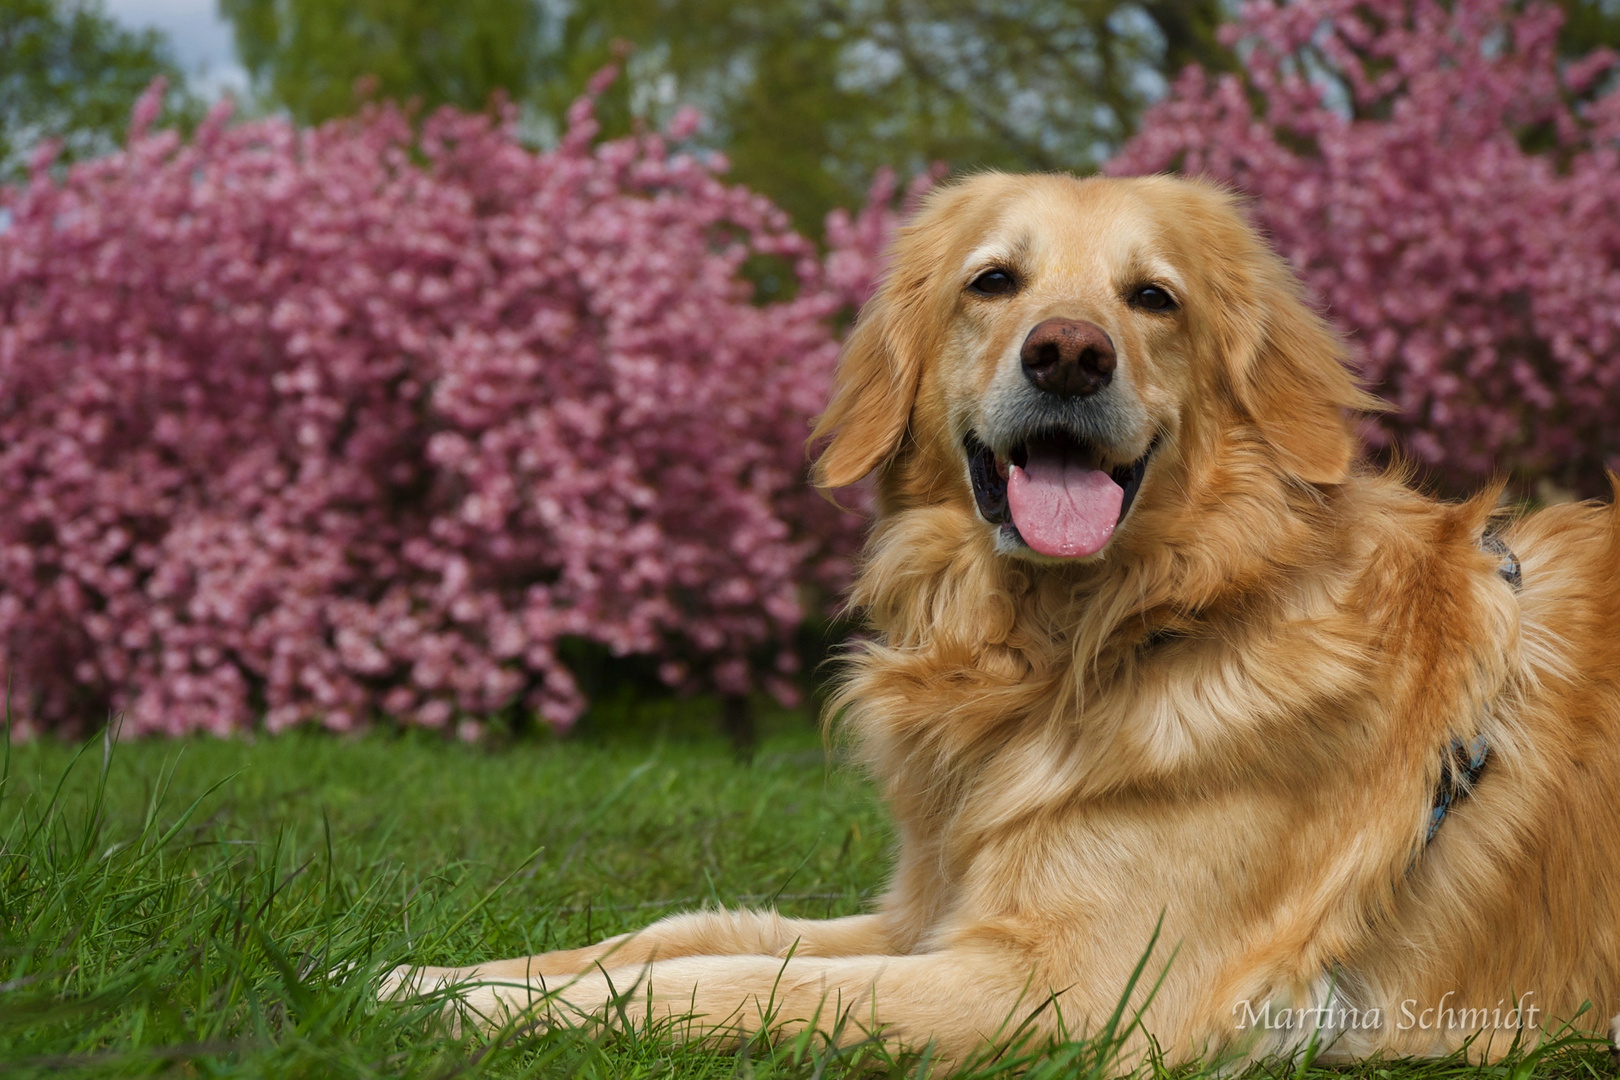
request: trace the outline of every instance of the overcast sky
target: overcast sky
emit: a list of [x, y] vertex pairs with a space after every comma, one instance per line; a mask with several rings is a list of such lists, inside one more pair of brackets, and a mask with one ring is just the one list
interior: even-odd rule
[[152, 27], [164, 32], [171, 42], [180, 65], [194, 79], [194, 84], [205, 98], [213, 98], [226, 89], [245, 90], [248, 81], [246, 73], [236, 59], [230, 25], [219, 17], [216, 0], [103, 0], [108, 13], [127, 26], [138, 29]]

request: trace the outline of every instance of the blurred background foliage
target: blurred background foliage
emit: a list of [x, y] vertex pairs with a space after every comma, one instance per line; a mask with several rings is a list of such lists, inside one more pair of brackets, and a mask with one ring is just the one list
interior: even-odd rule
[[57, 142], [61, 161], [97, 156], [117, 147], [128, 124], [133, 101], [155, 77], [165, 77], [173, 88], [172, 108], [188, 117], [196, 116], [197, 104], [186, 91], [184, 81], [167, 43], [159, 32], [128, 30], [109, 18], [95, 0], [0, 0], [0, 168], [0, 180], [17, 174], [35, 148], [48, 139]]
[[322, 0], [220, 0], [256, 90], [303, 122], [317, 122], [353, 108], [355, 83], [370, 76], [380, 96], [479, 109], [497, 89], [523, 105], [538, 137], [545, 138], [594, 70], [625, 57], [628, 77], [617, 89], [616, 120], [622, 129], [633, 115], [655, 118], [680, 104], [695, 104], [708, 118], [707, 138], [731, 156], [735, 180], [771, 196], [811, 231], [832, 207], [857, 203], [876, 168], [887, 165], [918, 172], [939, 159], [960, 167], [998, 166], [1018, 169], [1091, 168], [1129, 133], [1141, 111], [1163, 88], [1166, 75], [1193, 61], [1224, 69], [1232, 60], [1215, 36], [1223, 14], [1219, 0], [1068, 0], [775, 0], [766, 4], [719, 0], [367, 0], [338, 6]]
[[[283, 112], [304, 124], [347, 114], [370, 96], [481, 110], [498, 94], [520, 105], [528, 137], [541, 146], [556, 138], [565, 109], [602, 65], [622, 59], [627, 75], [609, 91], [601, 112], [611, 135], [637, 120], [663, 121], [681, 104], [697, 105], [707, 119], [699, 139], [730, 157], [733, 179], [773, 198], [812, 236], [833, 207], [856, 205], [879, 166], [913, 174], [941, 161], [958, 170], [981, 168], [1093, 170], [1133, 132], [1143, 111], [1188, 62], [1225, 71], [1237, 62], [1219, 38], [1220, 25], [1235, 14], [1233, 0], [381, 0], [218, 0], [252, 84], [251, 112]], [[155, 75], [170, 79], [170, 119], [193, 120], [200, 111], [161, 34], [123, 29], [93, 0], [0, 0], [0, 160], [14, 178], [41, 139], [61, 139], [65, 160], [103, 152], [118, 139], [135, 96]], [[1568, 13], [1563, 45], [1570, 56], [1620, 44], [1620, 0], [1558, 0]]]

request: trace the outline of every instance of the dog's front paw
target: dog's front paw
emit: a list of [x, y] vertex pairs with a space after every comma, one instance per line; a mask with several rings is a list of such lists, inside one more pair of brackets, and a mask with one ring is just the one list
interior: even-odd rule
[[468, 1029], [485, 1031], [499, 1028], [502, 1022], [486, 1014], [467, 1000], [481, 988], [471, 981], [477, 974], [463, 969], [412, 965], [401, 965], [385, 973], [380, 980], [377, 996], [380, 1001], [407, 1002], [413, 999], [438, 998], [441, 1012], [452, 1037], [459, 1037]]
[[453, 1035], [459, 1035], [466, 1031], [494, 1032], [511, 1026], [525, 1031], [556, 1022], [558, 1006], [571, 1015], [579, 1011], [555, 1000], [555, 989], [546, 988], [544, 981], [506, 978], [475, 968], [452, 968], [411, 965], [401, 965], [382, 975], [376, 996], [383, 1001], [406, 1001], [419, 998], [442, 998], [443, 1013]]
[[467, 979], [460, 969], [412, 965], [400, 965], [385, 973], [381, 978], [377, 995], [379, 999], [396, 1001], [438, 993]]

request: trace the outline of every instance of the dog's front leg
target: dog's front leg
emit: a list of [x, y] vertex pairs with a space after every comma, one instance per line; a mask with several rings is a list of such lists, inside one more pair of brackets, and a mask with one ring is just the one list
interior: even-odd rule
[[456, 968], [402, 966], [386, 976], [381, 996], [394, 997], [409, 989], [420, 990], [481, 979], [551, 979], [588, 972], [599, 968], [639, 968], [654, 960], [701, 955], [838, 956], [888, 953], [895, 949], [882, 915], [870, 914], [823, 920], [785, 918], [773, 911], [711, 910], [672, 915], [635, 932], [619, 935], [590, 946]]
[[831, 957], [701, 956], [656, 961], [641, 968], [617, 967], [567, 978], [494, 981], [467, 986], [455, 1006], [481, 1026], [493, 1028], [511, 1023], [517, 1026], [670, 1023], [669, 1036], [728, 1045], [761, 1029], [789, 1036], [810, 1027], [834, 1042], [849, 1043], [876, 1034], [889, 1044], [918, 1048], [933, 1042], [936, 1053], [958, 1060], [980, 1047], [1009, 1040], [1030, 1022], [1042, 1036], [1053, 1033], [1058, 1013], [1049, 1007], [1052, 990], [1035, 977], [1029, 961], [999, 952], [963, 948], [916, 955]]

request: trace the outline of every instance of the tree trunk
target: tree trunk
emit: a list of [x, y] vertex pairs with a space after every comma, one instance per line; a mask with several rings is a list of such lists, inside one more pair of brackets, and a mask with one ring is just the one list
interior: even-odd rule
[[741, 695], [725, 695], [722, 704], [722, 729], [739, 758], [748, 759], [752, 757], [757, 741], [757, 731], [754, 711], [747, 696]]

